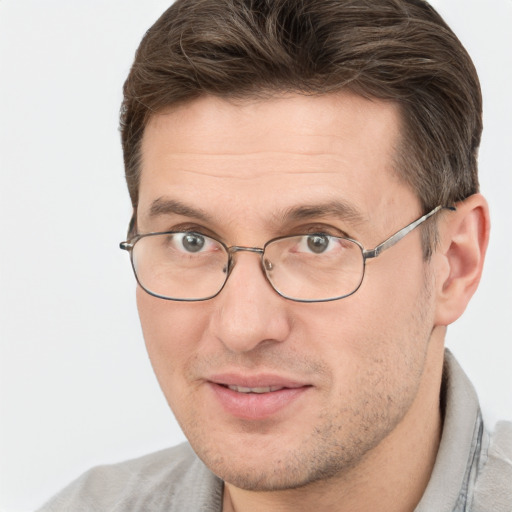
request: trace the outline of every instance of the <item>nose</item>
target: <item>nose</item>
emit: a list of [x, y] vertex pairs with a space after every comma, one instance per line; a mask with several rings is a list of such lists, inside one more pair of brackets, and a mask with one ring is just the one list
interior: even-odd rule
[[289, 301], [279, 296], [273, 289], [264, 275], [261, 266], [259, 254], [252, 252], [241, 252], [234, 255], [234, 264], [231, 270], [229, 278], [220, 294], [212, 300], [213, 312], [210, 322], [210, 333], [232, 352], [242, 353], [251, 351], [265, 343], [278, 343], [286, 340], [290, 332]]

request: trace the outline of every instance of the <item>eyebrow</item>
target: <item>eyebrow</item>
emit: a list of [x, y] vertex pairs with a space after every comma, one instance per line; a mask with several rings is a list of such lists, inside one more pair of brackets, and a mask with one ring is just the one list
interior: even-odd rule
[[[276, 213], [273, 217], [280, 224], [290, 223], [317, 218], [328, 217], [333, 217], [356, 224], [364, 222], [365, 216], [354, 206], [345, 201], [337, 200], [334, 200], [323, 203], [309, 204], [291, 207]], [[175, 199], [160, 197], [151, 204], [149, 211], [149, 217], [152, 218], [164, 215], [178, 215], [197, 219], [206, 222], [212, 222], [212, 216], [203, 210], [199, 208], [192, 207]]]
[[149, 217], [152, 218], [162, 215], [168, 215], [173, 214], [188, 217], [197, 218], [198, 220], [207, 221], [211, 220], [211, 216], [207, 214], [204, 210], [189, 206], [177, 200], [164, 198], [161, 197], [153, 201], [149, 210]]
[[281, 218], [285, 222], [293, 222], [321, 217], [334, 217], [357, 224], [365, 221], [365, 216], [355, 207], [344, 201], [338, 200], [334, 200], [324, 203], [303, 205], [286, 209], [283, 213]]

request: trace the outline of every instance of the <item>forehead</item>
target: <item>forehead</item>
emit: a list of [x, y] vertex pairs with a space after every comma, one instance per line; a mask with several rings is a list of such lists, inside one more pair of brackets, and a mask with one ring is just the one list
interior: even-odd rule
[[149, 157], [155, 142], [169, 152], [181, 153], [246, 155], [253, 152], [272, 151], [309, 154], [341, 149], [347, 153], [351, 152], [350, 145], [356, 142], [368, 143], [383, 148], [395, 142], [400, 120], [399, 110], [396, 104], [375, 99], [366, 99], [348, 92], [334, 94], [309, 96], [295, 94], [264, 99], [229, 100], [211, 96], [205, 96], [152, 116], [145, 130], [142, 145], [143, 156]]
[[397, 189], [404, 189], [393, 170], [394, 152], [399, 137], [400, 117], [398, 108], [392, 103], [368, 100], [348, 93], [318, 96], [291, 95], [272, 99], [234, 102], [212, 97], [204, 97], [152, 117], [145, 131], [142, 144], [142, 158], [139, 205], [139, 217], [146, 217], [156, 201], [169, 198], [224, 218], [243, 216], [247, 219], [272, 215], [275, 211], [307, 204], [340, 201], [352, 206], [364, 216], [371, 215], [370, 206], [396, 200]]

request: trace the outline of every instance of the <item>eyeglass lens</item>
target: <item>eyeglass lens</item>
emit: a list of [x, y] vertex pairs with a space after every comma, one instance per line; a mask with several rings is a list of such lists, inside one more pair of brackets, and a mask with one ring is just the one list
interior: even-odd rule
[[[276, 239], [267, 244], [262, 255], [262, 266], [268, 280], [277, 292], [290, 299], [309, 301], [317, 301], [343, 297], [354, 292], [360, 285], [364, 270], [364, 260], [360, 246], [351, 240], [322, 234], [309, 234]], [[132, 250], [132, 262], [139, 284], [148, 292], [159, 297], [178, 300], [202, 300], [215, 296], [223, 287], [228, 277], [229, 254], [225, 246], [215, 239], [199, 233], [184, 232], [147, 235], [137, 240]]]

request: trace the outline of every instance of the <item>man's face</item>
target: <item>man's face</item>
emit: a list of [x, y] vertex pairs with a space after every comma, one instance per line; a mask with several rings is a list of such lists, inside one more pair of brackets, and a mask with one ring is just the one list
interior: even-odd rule
[[[426, 387], [434, 309], [427, 263], [423, 262], [419, 230], [415, 230], [398, 244], [367, 264], [365, 279], [356, 294], [342, 300], [323, 303], [297, 303], [278, 296], [265, 279], [257, 253], [235, 253], [235, 265], [225, 287], [217, 297], [203, 302], [175, 302], [154, 298], [138, 288], [138, 306], [148, 352], [161, 387], [175, 415], [195, 451], [218, 476], [239, 487], [254, 490], [288, 488], [336, 475], [364, 461], [415, 416]], [[347, 93], [317, 97], [291, 96], [277, 99], [234, 103], [207, 96], [151, 119], [143, 138], [138, 233], [190, 229], [214, 236], [229, 245], [262, 247], [267, 240], [287, 234], [322, 232], [354, 238], [370, 249], [421, 214], [418, 199], [393, 173], [393, 157], [400, 124], [398, 109], [390, 103], [369, 101]], [[335, 202], [350, 208], [325, 208]], [[151, 209], [157, 200], [160, 207]]]

